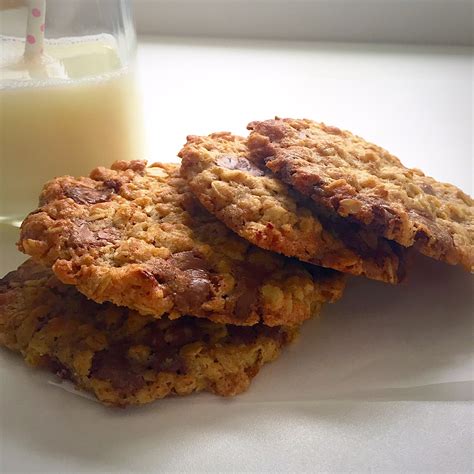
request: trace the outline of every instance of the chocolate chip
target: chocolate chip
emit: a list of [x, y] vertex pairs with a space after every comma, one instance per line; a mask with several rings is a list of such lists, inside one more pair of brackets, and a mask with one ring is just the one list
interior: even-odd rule
[[436, 195], [434, 190], [432, 186], [429, 184], [421, 184], [421, 189], [427, 194], [435, 196]]
[[109, 242], [112, 242], [119, 238], [120, 232], [117, 228], [110, 227], [99, 230], [96, 235], [98, 240]]
[[157, 259], [151, 263], [148, 269], [143, 271], [144, 275], [151, 275], [160, 283], [167, 286], [173, 295], [177, 309], [184, 313], [198, 310], [204, 302], [208, 299], [211, 288], [210, 276], [207, 270], [207, 263], [198, 254], [190, 252], [185, 252], [176, 254], [167, 260]]
[[402, 224], [400, 216], [397, 213], [395, 209], [393, 209], [377, 200], [369, 201], [372, 212], [372, 220], [368, 226], [369, 229], [378, 235], [383, 235], [390, 230], [400, 228]]
[[118, 193], [122, 185], [122, 182], [119, 180], [113, 179], [109, 179], [104, 181], [104, 186], [111, 189], [116, 193]]
[[183, 273], [185, 274], [184, 283], [175, 287], [175, 301], [178, 308], [184, 312], [190, 312], [200, 307], [207, 299], [210, 292], [211, 286], [209, 275], [205, 270], [187, 270]]
[[233, 155], [221, 155], [216, 162], [218, 166], [228, 169], [233, 170], [238, 170], [246, 172], [254, 176], [264, 176], [265, 173], [252, 163], [247, 158]]
[[64, 194], [68, 197], [72, 199], [79, 204], [94, 204], [103, 202], [107, 202], [110, 198], [113, 192], [111, 189], [102, 189], [90, 188], [79, 186], [70, 186], [64, 190]]
[[73, 247], [104, 246], [118, 239], [120, 232], [118, 229], [110, 227], [105, 227], [95, 232], [91, 230], [88, 223], [80, 219], [77, 219], [72, 227], [69, 239], [69, 245]]
[[196, 252], [192, 251], [185, 251], [183, 252], [179, 252], [172, 255], [171, 259], [176, 265], [179, 269], [184, 270], [190, 270], [192, 269], [197, 270], [199, 269], [204, 270], [208, 270], [209, 266], [208, 262], [204, 259], [202, 255]]
[[238, 318], [246, 319], [249, 315], [251, 311], [253, 305], [257, 302], [258, 294], [258, 287], [253, 287], [245, 282], [241, 281], [237, 283], [236, 290], [238, 297], [235, 304], [235, 313]]
[[69, 244], [73, 247], [82, 247], [90, 245], [95, 243], [96, 239], [92, 231], [91, 231], [86, 223], [82, 223], [77, 226], [74, 226], [71, 232], [69, 240]]
[[237, 297], [234, 310], [237, 317], [244, 319], [249, 316], [259, 297], [259, 289], [261, 286], [263, 281], [267, 279], [270, 273], [270, 271], [260, 266], [247, 263], [246, 264], [236, 265], [237, 284], [235, 291]]
[[277, 119], [275, 120], [269, 120], [261, 122], [256, 121], [249, 124], [247, 128], [256, 132], [259, 134], [267, 137], [273, 142], [281, 140], [287, 134], [289, 126], [288, 126], [282, 121]]
[[91, 369], [90, 376], [102, 380], [108, 380], [115, 389], [133, 392], [138, 390], [146, 384], [143, 377], [133, 372], [131, 364], [126, 356], [127, 346], [123, 345], [117, 345], [106, 350], [96, 353], [93, 360]]

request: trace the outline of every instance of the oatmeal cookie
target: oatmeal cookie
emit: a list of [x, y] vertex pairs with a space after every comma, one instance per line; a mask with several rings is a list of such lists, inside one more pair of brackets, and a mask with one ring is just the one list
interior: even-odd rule
[[275, 360], [283, 347], [295, 338], [299, 329], [280, 327], [270, 328], [261, 324], [249, 327], [242, 327], [213, 323], [205, 319], [185, 317], [173, 321], [166, 318], [157, 319], [140, 315], [134, 311], [107, 303], [101, 305], [87, 299], [72, 286], [61, 284], [49, 269], [30, 260], [0, 280], [0, 344], [20, 353], [30, 366], [47, 368], [61, 377], [72, 381], [77, 387], [92, 393], [104, 404], [114, 406], [141, 405], [171, 395], [186, 395], [203, 390], [224, 396], [232, 396], [245, 391], [263, 364]]
[[204, 209], [190, 192], [184, 179], [179, 176], [179, 166], [155, 164], [147, 168], [145, 162], [115, 162], [111, 169], [97, 167], [88, 178], [59, 177], [45, 185], [40, 200], [40, 207], [26, 218], [22, 225], [19, 248], [39, 262], [52, 267], [54, 273], [63, 283], [75, 285], [80, 292], [99, 303], [108, 301], [157, 318], [167, 314], [171, 320], [183, 315], [205, 317], [215, 322], [249, 326], [261, 322], [269, 326], [296, 325], [318, 312], [323, 302], [337, 299], [342, 292], [343, 280], [341, 274], [307, 268], [301, 263], [258, 249], [236, 235]]
[[192, 191], [207, 209], [242, 237], [259, 247], [315, 264], [356, 275], [364, 275], [371, 278], [397, 284], [405, 274], [404, 249], [396, 243], [376, 237], [341, 218], [328, 218], [324, 212], [318, 211], [311, 200], [300, 195], [276, 178], [264, 167], [258, 167], [248, 159], [249, 152], [244, 139], [225, 132], [202, 137], [189, 136], [186, 144], [179, 154], [182, 159], [181, 174], [187, 181]]
[[460, 264], [470, 271], [474, 271], [474, 207], [472, 198], [453, 185], [439, 182], [417, 170], [404, 167], [400, 160], [385, 150], [346, 131], [309, 120], [277, 119], [251, 123], [248, 127], [252, 132], [247, 143], [256, 162], [263, 163], [282, 180], [291, 185], [301, 193], [312, 198], [318, 205], [351, 221], [359, 223], [375, 234], [397, 242], [406, 247], [412, 246], [425, 255], [452, 264]]

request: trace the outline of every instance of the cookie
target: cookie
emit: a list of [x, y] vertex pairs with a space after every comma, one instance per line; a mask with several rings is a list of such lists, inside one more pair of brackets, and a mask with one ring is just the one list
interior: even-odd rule
[[186, 315], [208, 318], [215, 322], [249, 326], [261, 322], [269, 326], [297, 325], [319, 311], [324, 302], [336, 300], [341, 294], [344, 283], [341, 274], [307, 268], [301, 263], [258, 249], [236, 235], [203, 208], [191, 194], [184, 179], [179, 176], [179, 165], [156, 165], [147, 168], [145, 162], [115, 162], [111, 169], [98, 168], [87, 178], [59, 177], [48, 183], [42, 192], [39, 209], [29, 215], [22, 224], [19, 248], [37, 261], [49, 266], [63, 283], [75, 285], [80, 292], [98, 303], [108, 301], [157, 318], [167, 315], [171, 319]]
[[248, 160], [249, 152], [244, 138], [234, 136], [226, 132], [222, 132], [203, 137], [191, 136], [179, 154], [182, 159], [181, 174], [188, 182], [190, 188], [204, 206], [240, 236], [259, 247], [315, 264], [355, 275], [361, 275], [391, 283], [398, 283], [405, 275], [405, 257], [403, 248], [397, 244], [374, 236], [341, 218], [329, 218], [315, 206], [311, 200], [300, 195], [272, 175], [265, 167], [259, 167]]
[[213, 323], [204, 319], [185, 317], [173, 321], [166, 318], [157, 319], [140, 315], [134, 311], [107, 303], [102, 305], [89, 300], [73, 287], [59, 282], [50, 270], [30, 260], [0, 280], [0, 344], [20, 353], [30, 366], [45, 368], [72, 382], [79, 388], [94, 394], [101, 403], [114, 406], [141, 405], [171, 395], [185, 395], [200, 391], [207, 391], [224, 396], [232, 396], [245, 391], [262, 365], [275, 359], [283, 347], [296, 337], [298, 328], [270, 327], [260, 324], [248, 327], [242, 327]]
[[452, 264], [462, 264], [467, 270], [474, 271], [474, 207], [472, 198], [453, 185], [439, 182], [423, 174], [420, 170], [407, 168], [394, 156], [385, 150], [346, 131], [309, 120], [277, 119], [251, 123], [248, 127], [252, 132], [247, 143], [256, 162], [263, 163], [282, 180], [304, 195], [312, 198], [317, 205], [352, 222], [358, 223], [374, 234], [397, 242], [406, 247], [412, 246], [425, 255]]

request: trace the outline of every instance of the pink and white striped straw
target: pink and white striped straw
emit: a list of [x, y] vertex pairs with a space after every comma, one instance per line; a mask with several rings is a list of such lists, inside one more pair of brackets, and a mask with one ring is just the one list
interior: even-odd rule
[[25, 58], [29, 61], [39, 58], [43, 54], [45, 23], [46, 0], [28, 0], [27, 32], [25, 47]]

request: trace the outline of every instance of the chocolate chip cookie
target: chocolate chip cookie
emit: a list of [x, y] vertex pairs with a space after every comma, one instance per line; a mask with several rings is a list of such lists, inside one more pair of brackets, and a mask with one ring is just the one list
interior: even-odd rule
[[97, 167], [89, 177], [74, 178], [67, 176], [54, 179], [45, 186], [40, 198], [40, 207], [26, 218], [22, 225], [19, 248], [39, 262], [51, 267], [54, 273], [63, 283], [75, 285], [80, 292], [98, 303], [108, 301], [157, 318], [167, 315], [171, 319], [186, 315], [208, 318], [215, 322], [242, 325], [252, 325], [261, 322], [269, 326], [297, 325], [319, 311], [324, 302], [335, 300], [341, 295], [344, 283], [341, 274], [311, 267], [275, 254], [258, 249], [236, 235], [204, 209], [192, 195], [184, 179], [179, 176], [179, 165], [154, 165], [148, 167], [142, 161], [122, 162], [114, 163], [111, 169]]
[[309, 120], [276, 119], [251, 123], [248, 127], [252, 132], [247, 142], [255, 162], [265, 165], [277, 176], [329, 212], [361, 225], [374, 234], [397, 242], [406, 247], [412, 246], [427, 256], [452, 264], [460, 264], [470, 271], [474, 271], [474, 204], [470, 196], [451, 184], [441, 183], [423, 174], [420, 170], [407, 168], [394, 156], [385, 150], [346, 131]]
[[263, 166], [257, 166], [249, 160], [249, 153], [245, 139], [223, 131], [202, 137], [190, 136], [186, 144], [179, 154], [182, 159], [181, 173], [200, 202], [212, 213], [238, 234], [257, 246], [305, 261], [344, 272], [397, 284], [405, 274], [404, 249], [399, 245], [382, 238], [375, 237], [358, 226], [336, 216], [330, 218], [324, 210], [318, 210], [311, 200], [300, 195], [276, 178]]
[[102, 305], [87, 299], [72, 286], [61, 284], [50, 270], [30, 260], [0, 280], [0, 344], [20, 353], [31, 367], [43, 367], [72, 382], [78, 387], [92, 393], [104, 404], [114, 406], [141, 405], [171, 395], [186, 395], [203, 390], [224, 396], [232, 396], [245, 391], [263, 364], [275, 360], [283, 347], [295, 338], [298, 328], [270, 327], [259, 324], [248, 328], [213, 323], [205, 319], [185, 317], [172, 321], [167, 318], [157, 319], [140, 315], [134, 311], [107, 303]]

